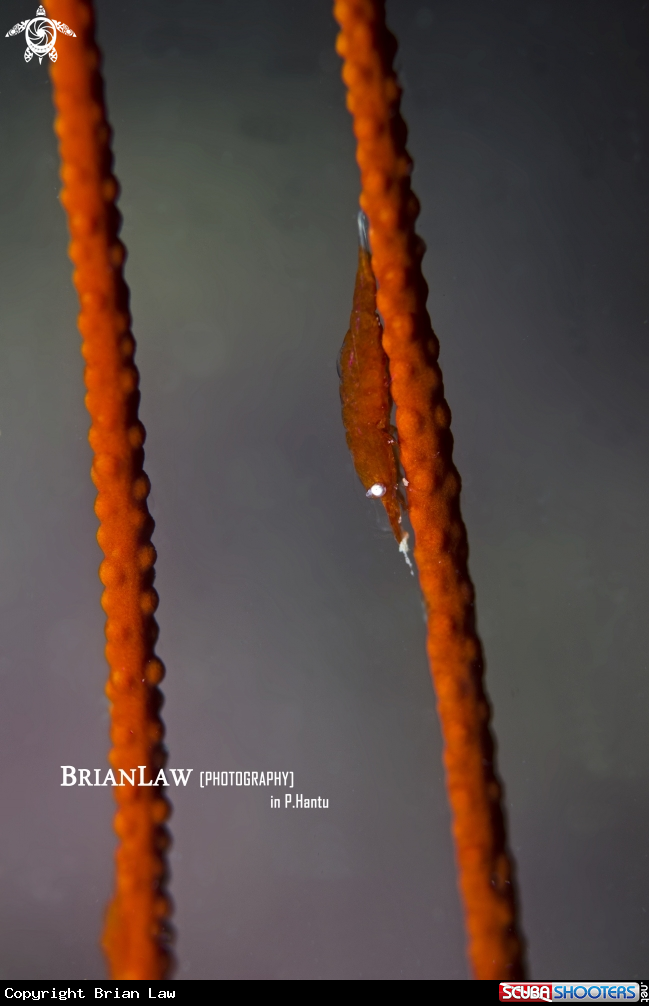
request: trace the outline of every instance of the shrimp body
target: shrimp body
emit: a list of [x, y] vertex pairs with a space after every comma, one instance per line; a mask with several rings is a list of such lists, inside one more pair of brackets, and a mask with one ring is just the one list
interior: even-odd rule
[[356, 471], [369, 498], [381, 499], [397, 542], [401, 544], [405, 536], [401, 526], [401, 502], [398, 485], [399, 480], [395, 436], [390, 424], [392, 401], [387, 357], [382, 346], [382, 325], [376, 309], [376, 284], [366, 237], [364, 214], [358, 214], [361, 239], [350, 326], [343, 343], [340, 360], [342, 415], [348, 445]]

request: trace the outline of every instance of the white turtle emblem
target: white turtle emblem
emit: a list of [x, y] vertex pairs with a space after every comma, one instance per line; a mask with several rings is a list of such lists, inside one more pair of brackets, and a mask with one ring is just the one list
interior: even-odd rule
[[66, 25], [58, 21], [49, 19], [43, 6], [39, 6], [33, 19], [20, 22], [12, 27], [5, 37], [17, 35], [24, 31], [27, 47], [24, 56], [25, 61], [29, 62], [35, 53], [41, 64], [43, 56], [48, 55], [52, 62], [56, 61], [58, 55], [54, 46], [57, 30], [64, 34], [76, 37], [75, 33]]

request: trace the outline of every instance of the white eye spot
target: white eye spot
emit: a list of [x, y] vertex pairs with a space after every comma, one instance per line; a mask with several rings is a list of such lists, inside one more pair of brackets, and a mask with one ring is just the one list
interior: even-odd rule
[[381, 498], [386, 494], [387, 490], [386, 486], [379, 483], [375, 483], [366, 493], [367, 498]]

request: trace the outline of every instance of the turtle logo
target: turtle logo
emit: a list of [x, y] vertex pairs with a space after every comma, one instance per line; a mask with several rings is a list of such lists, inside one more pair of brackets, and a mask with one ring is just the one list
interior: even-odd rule
[[56, 62], [58, 54], [54, 46], [57, 30], [64, 34], [76, 37], [75, 33], [66, 25], [58, 21], [49, 19], [43, 6], [39, 6], [33, 19], [23, 21], [13, 26], [10, 31], [6, 33], [6, 37], [17, 35], [24, 31], [27, 47], [23, 57], [28, 63], [35, 54], [39, 57], [39, 65], [47, 54], [52, 62]]

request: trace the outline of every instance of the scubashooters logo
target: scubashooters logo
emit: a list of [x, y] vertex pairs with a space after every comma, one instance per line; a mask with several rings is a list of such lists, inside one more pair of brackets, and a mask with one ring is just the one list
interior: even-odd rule
[[501, 982], [499, 986], [499, 1001], [516, 1001], [531, 1000], [551, 1002], [560, 1001], [573, 1003], [577, 1001], [590, 1002], [601, 1000], [636, 1001], [640, 1000], [640, 982], [560, 982]]
[[40, 65], [44, 56], [48, 55], [51, 61], [55, 62], [58, 57], [54, 44], [56, 40], [57, 30], [63, 34], [76, 37], [75, 33], [68, 26], [61, 22], [49, 19], [43, 6], [38, 6], [35, 17], [16, 24], [6, 33], [5, 37], [20, 35], [24, 30], [27, 48], [24, 54], [25, 62], [30, 62], [34, 55], [38, 56]]

